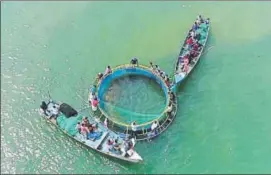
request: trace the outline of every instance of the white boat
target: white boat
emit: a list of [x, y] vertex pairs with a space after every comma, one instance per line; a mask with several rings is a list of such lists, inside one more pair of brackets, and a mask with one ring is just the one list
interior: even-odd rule
[[[81, 113], [79, 113], [69, 105], [65, 103], [60, 103], [50, 100], [47, 104], [43, 101], [40, 107], [40, 114], [46, 119], [55, 125], [66, 134], [82, 144], [103, 154], [112, 157], [126, 161], [134, 163], [142, 162], [143, 160], [139, 154], [134, 150], [135, 143], [135, 139], [125, 139], [121, 138], [118, 134], [110, 130], [102, 123], [94, 117]], [[76, 127], [77, 127], [78, 122], [82, 122], [82, 119], [86, 117], [91, 125], [95, 125], [95, 130], [90, 133], [90, 131], [87, 135], [82, 135]]]

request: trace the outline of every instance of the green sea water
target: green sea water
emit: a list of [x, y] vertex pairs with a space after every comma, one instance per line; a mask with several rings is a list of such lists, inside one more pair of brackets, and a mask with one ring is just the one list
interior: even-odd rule
[[[271, 83], [270, 72], [271, 58], [269, 53], [271, 46], [271, 24], [269, 20], [271, 13], [271, 2], [138, 2], [11, 2], [3, 1], [1, 5], [1, 173], [130, 173], [271, 173]], [[178, 90], [178, 113], [172, 126], [154, 141], [137, 143], [136, 149], [144, 159], [143, 164], [130, 164], [105, 157], [75, 142], [40, 117], [37, 109], [43, 99], [48, 98], [48, 90], [54, 99], [64, 101], [79, 109], [86, 105], [88, 88], [98, 72], [102, 72], [108, 64], [112, 66], [128, 63], [131, 57], [137, 56], [142, 64], [147, 64], [151, 60], [168, 73], [172, 74], [175, 61], [187, 32], [198, 14], [211, 17], [211, 30], [206, 50], [199, 64]], [[147, 96], [149, 102], [155, 102], [156, 96]], [[133, 96], [134, 100], [138, 101], [137, 96]]]

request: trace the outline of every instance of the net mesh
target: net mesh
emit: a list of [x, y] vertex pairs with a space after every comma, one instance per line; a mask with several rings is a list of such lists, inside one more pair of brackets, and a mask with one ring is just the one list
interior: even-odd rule
[[102, 101], [99, 102], [103, 104], [102, 105], [104, 110], [105, 111], [109, 114], [111, 119], [117, 122], [123, 122], [129, 125], [131, 122], [135, 121], [139, 124], [142, 124], [156, 119], [161, 115], [160, 113], [156, 114], [140, 113], [132, 111], [129, 110], [112, 104], [108, 102]]

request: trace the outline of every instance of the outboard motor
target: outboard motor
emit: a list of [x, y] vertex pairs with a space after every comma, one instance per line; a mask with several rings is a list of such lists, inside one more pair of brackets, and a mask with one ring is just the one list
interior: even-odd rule
[[47, 105], [44, 100], [43, 102], [42, 100], [42, 104], [40, 106], [40, 114], [45, 114], [46, 116], [46, 111], [48, 106]]

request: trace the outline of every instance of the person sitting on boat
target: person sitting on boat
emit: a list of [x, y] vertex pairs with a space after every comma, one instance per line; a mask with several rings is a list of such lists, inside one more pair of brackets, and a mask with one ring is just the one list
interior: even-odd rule
[[189, 37], [186, 42], [187, 46], [188, 44], [188, 48], [189, 50], [192, 46], [194, 42], [193, 37]]
[[167, 80], [169, 78], [168, 74], [165, 74], [164, 80]]
[[136, 131], [137, 133], [137, 126], [135, 121], [131, 123], [132, 137], [136, 137], [137, 135]]
[[170, 115], [171, 117], [171, 111], [172, 113], [173, 107], [172, 102], [170, 101], [167, 109], [166, 110], [166, 111], [169, 117]]
[[197, 33], [194, 38], [195, 41], [196, 39], [197, 43], [200, 39], [201, 38], [201, 34], [199, 33]]
[[107, 66], [107, 67], [104, 74], [105, 75], [112, 73], [112, 70], [110, 66]]
[[188, 56], [188, 64], [190, 64], [193, 58], [192, 52], [195, 52], [192, 50]]
[[99, 81], [102, 79], [103, 75], [103, 73], [98, 73], [97, 78], [95, 78]]
[[85, 126], [89, 125], [90, 124], [88, 118], [85, 116], [84, 118], [83, 116], [82, 123], [86, 125]]
[[168, 86], [166, 87], [170, 87], [170, 79], [168, 77], [165, 81], [165, 84]]
[[183, 72], [187, 73], [189, 69], [189, 61], [188, 56], [184, 61], [184, 65]]
[[188, 60], [189, 56], [190, 52], [186, 54], [183, 56], [183, 58], [182, 62], [184, 63], [187, 58]]
[[121, 148], [121, 143], [118, 142], [118, 139], [115, 139], [113, 146], [113, 147], [115, 150], [120, 152]]
[[130, 63], [134, 66], [137, 65], [138, 67], [138, 60], [135, 56], [131, 61]]
[[198, 22], [195, 22], [192, 27], [192, 30], [195, 31], [199, 28], [199, 27], [197, 23]]
[[210, 19], [211, 18], [207, 18], [205, 21], [205, 22], [208, 26]]
[[198, 15], [197, 20], [196, 18], [196, 22], [199, 26], [203, 21], [203, 17], [202, 19], [201, 15]]
[[91, 133], [95, 132], [94, 131], [93, 127], [91, 126], [93, 125], [88, 124], [90, 125], [87, 125], [88, 130], [88, 134]]
[[94, 98], [96, 93], [97, 87], [98, 86], [94, 85], [90, 88], [89, 98], [88, 99], [89, 103], [91, 103], [91, 102]]
[[178, 58], [178, 62], [180, 65], [183, 61], [183, 56], [181, 54]]
[[176, 99], [176, 98], [175, 94], [171, 91], [169, 91], [168, 94], [170, 98], [170, 102], [171, 101], [174, 103]]
[[97, 97], [95, 97], [92, 101], [92, 110], [95, 111], [97, 110], [98, 102], [99, 104]]
[[89, 131], [85, 124], [83, 122], [81, 125], [81, 130], [80, 128], [81, 132], [82, 136], [83, 135], [85, 139], [87, 139], [87, 135], [89, 132]]
[[166, 73], [165, 72], [161, 70], [160, 72], [160, 76], [164, 79], [166, 75]]
[[189, 65], [190, 63], [190, 62], [198, 56], [199, 52], [198, 52], [194, 50], [192, 50], [191, 53], [191, 60], [189, 60]]
[[90, 124], [91, 128], [92, 126], [93, 131], [97, 131], [98, 129], [98, 124], [96, 123]]
[[157, 65], [155, 65], [155, 69], [156, 73], [160, 73], [160, 67]]
[[97, 90], [97, 86], [95, 85], [93, 85], [90, 89], [90, 93], [95, 94]]
[[198, 15], [197, 18], [197, 20], [201, 22], [201, 23], [204, 22], [204, 21], [201, 15]]
[[190, 31], [189, 36], [193, 37], [194, 38], [196, 34], [194, 30], [191, 30], [191, 33]]
[[45, 101], [42, 101], [42, 104], [40, 106], [40, 113], [43, 114], [47, 114], [45, 112], [47, 108], [47, 103], [46, 105]]
[[199, 49], [199, 45], [198, 42], [195, 42], [193, 46], [193, 50], [196, 51], [200, 50]]
[[152, 124], [151, 126], [151, 130], [155, 135], [157, 131], [156, 128], [157, 128], [159, 123], [158, 122], [156, 119]]
[[114, 150], [113, 149], [114, 140], [111, 138], [110, 137], [107, 141], [108, 149], [110, 151]]
[[80, 134], [81, 134], [81, 123], [79, 121], [76, 126], [76, 131], [77, 129]]
[[96, 132], [98, 131], [94, 132], [92, 127], [90, 125], [89, 127], [90, 130], [87, 134], [87, 139], [93, 140], [97, 140], [100, 139], [103, 133], [104, 132]]
[[103, 124], [107, 129], [108, 127], [108, 118], [104, 118], [106, 119], [104, 120]]
[[150, 63], [150, 67], [153, 71], [155, 69], [153, 64], [150, 60], [149, 65]]

